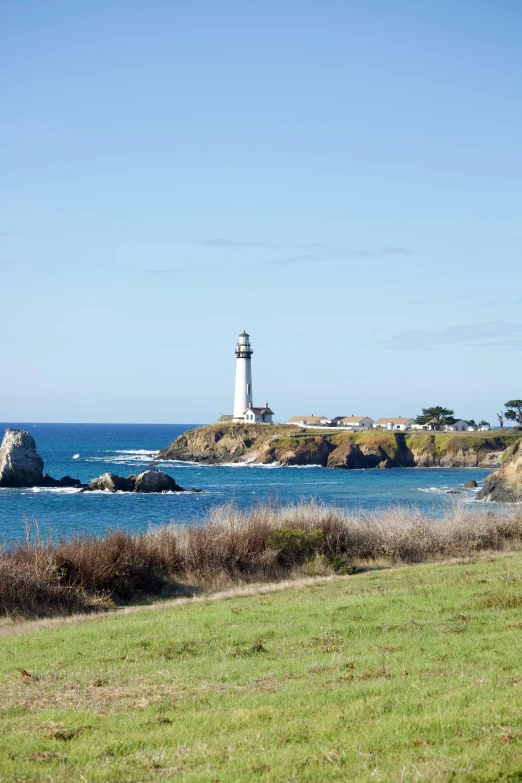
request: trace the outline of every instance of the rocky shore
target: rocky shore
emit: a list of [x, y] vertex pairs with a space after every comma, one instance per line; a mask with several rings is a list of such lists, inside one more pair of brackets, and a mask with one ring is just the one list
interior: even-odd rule
[[158, 459], [190, 461], [212, 464], [238, 463], [267, 464], [276, 462], [282, 465], [315, 465], [337, 469], [413, 467], [482, 467], [494, 469], [501, 466], [507, 450], [522, 434], [514, 430], [494, 431], [482, 433], [392, 432], [363, 432], [359, 433], [307, 430], [285, 425], [277, 426], [233, 424], [216, 424], [187, 431], [159, 453]]
[[505, 464], [498, 470], [489, 475], [486, 479], [484, 486], [477, 495], [478, 499], [490, 501], [513, 503], [511, 502], [522, 502], [522, 441], [518, 441], [510, 450], [506, 455]]
[[44, 462], [37, 452], [35, 440], [27, 431], [7, 429], [0, 447], [0, 487], [10, 488], [33, 487], [66, 487], [75, 488], [85, 492], [100, 490], [113, 492], [120, 491], [143, 493], [159, 493], [184, 491], [173, 478], [162, 471], [150, 469], [125, 477], [110, 473], [106, 473], [87, 484], [76, 478], [68, 476], [56, 479], [43, 472]]

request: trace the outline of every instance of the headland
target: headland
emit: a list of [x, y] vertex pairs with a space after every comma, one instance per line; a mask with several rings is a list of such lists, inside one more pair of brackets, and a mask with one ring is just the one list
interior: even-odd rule
[[353, 432], [310, 429], [286, 425], [251, 425], [240, 423], [218, 423], [190, 430], [182, 434], [170, 445], [159, 452], [158, 459], [190, 461], [216, 465], [230, 463], [297, 465], [316, 465], [329, 468], [348, 469], [412, 467], [469, 467], [500, 468], [509, 456], [511, 447], [522, 438], [522, 431], [511, 429], [464, 433], [421, 431], [394, 432], [384, 431]]

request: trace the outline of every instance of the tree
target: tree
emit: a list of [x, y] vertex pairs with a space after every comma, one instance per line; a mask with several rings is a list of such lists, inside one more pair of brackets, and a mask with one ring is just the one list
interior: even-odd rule
[[505, 417], [512, 421], [516, 421], [518, 426], [522, 428], [522, 400], [511, 400], [504, 404], [506, 409]]
[[422, 413], [414, 420], [418, 424], [431, 424], [435, 430], [441, 429], [444, 425], [448, 425], [454, 423], [454, 411], [440, 406], [425, 408], [422, 409]]
[[499, 422], [499, 425], [501, 429], [504, 427], [504, 413], [502, 412], [500, 412], [496, 414], [496, 415]]
[[488, 422], [482, 419], [482, 420], [479, 421], [477, 426], [479, 427], [483, 426], [487, 426], [489, 429], [491, 426], [490, 422]]

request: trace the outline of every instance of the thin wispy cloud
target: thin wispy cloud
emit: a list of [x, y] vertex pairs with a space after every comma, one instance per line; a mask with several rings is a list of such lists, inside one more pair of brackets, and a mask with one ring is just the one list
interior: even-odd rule
[[322, 260], [320, 256], [309, 254], [298, 254], [298, 255], [282, 258], [260, 262], [259, 262], [258, 266], [273, 265], [284, 265], [299, 264], [303, 263], [320, 261]]
[[401, 247], [396, 247], [392, 246], [390, 247], [386, 247], [382, 249], [382, 255], [393, 255], [408, 256], [413, 254], [413, 251], [409, 249]]
[[21, 259], [7, 259], [0, 262], [0, 271], [4, 272], [9, 271], [15, 271], [21, 269], [29, 268], [32, 265]]
[[152, 275], [166, 275], [177, 274], [191, 270], [185, 267], [186, 268], [179, 268], [149, 269], [144, 269], [140, 270], [141, 274]]
[[[315, 260], [320, 261], [329, 256], [336, 257], [349, 257], [363, 258], [387, 256], [408, 256], [413, 254], [412, 250], [403, 247], [387, 246], [378, 249], [358, 248], [345, 248], [325, 243], [297, 243], [293, 244], [275, 243], [263, 241], [251, 241], [220, 238], [208, 239], [203, 242], [204, 246], [218, 249], [239, 250], [274, 250], [307, 251], [300, 255], [302, 261]], [[263, 264], [277, 264], [298, 263], [297, 256], [289, 256], [284, 258], [261, 262]]]
[[510, 350], [517, 351], [522, 350], [522, 337], [520, 338], [512, 338], [504, 340], [500, 340], [492, 342], [487, 344], [487, 348], [493, 350]]
[[433, 350], [440, 346], [464, 344], [468, 347], [498, 347], [502, 346], [515, 348], [522, 339], [511, 336], [522, 334], [522, 324], [505, 322], [483, 322], [483, 323], [445, 327], [441, 329], [430, 329], [404, 330], [394, 335], [384, 343], [388, 349]]
[[203, 241], [203, 245], [210, 247], [230, 249], [274, 249], [283, 247], [287, 247], [279, 244], [273, 244], [265, 242], [245, 241], [226, 239], [211, 239]]

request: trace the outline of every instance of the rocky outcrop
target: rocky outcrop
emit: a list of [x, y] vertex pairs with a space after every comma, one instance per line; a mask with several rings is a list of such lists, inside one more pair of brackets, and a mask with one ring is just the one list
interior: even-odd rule
[[149, 469], [139, 474], [136, 478], [134, 487], [134, 491], [143, 493], [174, 492], [183, 491], [182, 487], [178, 486], [174, 479], [166, 473], [157, 470]]
[[127, 477], [123, 477], [113, 473], [108, 472], [92, 480], [88, 486], [88, 491], [94, 491], [98, 490], [113, 492], [121, 491], [126, 492], [151, 493], [176, 492], [183, 491], [183, 488], [178, 485], [174, 479], [163, 471], [149, 469], [144, 471], [138, 475], [132, 474]]
[[0, 448], [0, 487], [27, 487], [39, 485], [42, 480], [44, 464], [42, 458], [38, 455], [33, 437], [26, 430], [19, 430], [7, 429]]
[[410, 439], [412, 456], [414, 465], [418, 467], [480, 467], [493, 468], [501, 465], [506, 448], [506, 441], [498, 436], [486, 438], [476, 435], [465, 440], [465, 436], [455, 435], [445, 441], [443, 432], [438, 438], [436, 434], [421, 442], [420, 446], [416, 447], [414, 435]]
[[379, 445], [372, 447], [366, 444], [359, 445], [358, 443], [351, 441], [340, 445], [331, 452], [328, 459], [327, 467], [332, 468], [355, 469], [380, 468], [386, 468], [399, 467], [398, 463], [391, 459], [384, 449]]
[[176, 460], [201, 462], [211, 464], [220, 464], [227, 462], [255, 461], [263, 463], [273, 461], [273, 457], [268, 454], [270, 441], [276, 432], [280, 435], [286, 431], [294, 431], [293, 427], [277, 427], [273, 428], [267, 425], [248, 425], [234, 423], [223, 425], [212, 425], [191, 430], [179, 436], [176, 440], [157, 455], [156, 460]]
[[318, 436], [292, 442], [286, 442], [290, 439], [285, 439], [273, 449], [269, 449], [265, 452], [268, 462], [276, 461], [282, 465], [290, 466], [297, 465], [316, 465], [326, 467], [330, 453], [334, 447], [323, 437]]
[[129, 492], [134, 491], [134, 486], [136, 478], [135, 476], [123, 477], [111, 472], [107, 472], [91, 481], [88, 488], [92, 491], [100, 490], [114, 492], [120, 491]]
[[477, 495], [477, 499], [492, 501], [509, 503], [522, 501], [522, 441], [518, 441], [513, 447], [505, 464], [498, 470], [486, 477], [484, 486]]
[[55, 479], [44, 472], [42, 479], [37, 486], [46, 487], [54, 487], [77, 488], [79, 489], [88, 487], [88, 485], [83, 483], [78, 479], [68, 476], [63, 477], [60, 479]]

